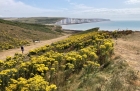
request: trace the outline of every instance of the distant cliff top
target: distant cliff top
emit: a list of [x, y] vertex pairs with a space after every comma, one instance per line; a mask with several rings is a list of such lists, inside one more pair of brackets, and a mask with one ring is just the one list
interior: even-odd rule
[[66, 19], [63, 17], [26, 17], [16, 18], [10, 17], [8, 18], [2, 18], [5, 20], [15, 21], [24, 23], [28, 23], [41, 24], [53, 24], [63, 19]]
[[67, 19], [63, 19], [55, 23], [57, 25], [61, 25], [74, 24], [88, 23], [95, 22], [108, 21], [110, 21], [110, 19], [106, 19], [94, 18], [87, 18], [89, 19], [85, 18], [65, 18]]

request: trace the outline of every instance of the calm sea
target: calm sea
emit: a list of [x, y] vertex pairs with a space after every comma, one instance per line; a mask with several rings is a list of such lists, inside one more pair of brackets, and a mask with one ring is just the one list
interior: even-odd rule
[[62, 25], [62, 28], [65, 29], [80, 30], [85, 30], [90, 29], [96, 27], [100, 27], [100, 30], [110, 30], [111, 31], [120, 29], [118, 30], [126, 30], [127, 29], [136, 31], [140, 31], [140, 21], [106, 21], [104, 22], [100, 22], [88, 23], [80, 24], [66, 25]]

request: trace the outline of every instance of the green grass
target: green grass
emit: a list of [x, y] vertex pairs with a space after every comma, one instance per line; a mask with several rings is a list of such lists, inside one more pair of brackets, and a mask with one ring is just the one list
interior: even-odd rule
[[60, 17], [26, 17], [28, 18], [23, 18], [13, 19], [12, 21], [22, 22], [25, 23], [29, 23], [42, 24], [52, 24], [56, 23], [56, 22], [61, 20], [66, 18]]
[[7, 24], [9, 25], [16, 26], [26, 29], [38, 31], [46, 32], [51, 33], [55, 33], [52, 31], [51, 30], [49, 27], [51, 26], [47, 25], [35, 24], [22, 23], [18, 22], [13, 22], [15, 21], [11, 22], [13, 21], [8, 21], [0, 19], [0, 23]]

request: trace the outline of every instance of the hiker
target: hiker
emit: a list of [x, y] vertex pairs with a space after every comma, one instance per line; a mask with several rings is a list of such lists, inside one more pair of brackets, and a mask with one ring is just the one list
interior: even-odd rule
[[24, 47], [22, 45], [21, 48], [22, 54], [24, 50]]

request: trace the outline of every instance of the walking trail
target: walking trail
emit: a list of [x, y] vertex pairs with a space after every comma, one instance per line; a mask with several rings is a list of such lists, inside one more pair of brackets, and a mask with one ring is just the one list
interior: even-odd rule
[[[24, 54], [28, 53], [29, 51], [38, 47], [39, 47], [43, 46], [47, 44], [50, 45], [50, 44], [60, 40], [62, 40], [68, 37], [69, 36], [71, 35], [69, 34], [65, 34], [65, 36], [60, 37], [53, 39], [42, 41], [40, 43], [30, 44], [30, 46], [24, 46]], [[4, 59], [8, 56], [14, 56], [15, 53], [22, 53], [20, 48], [16, 48], [16, 49], [5, 50], [5, 51], [0, 52], [0, 60], [6, 60]]]
[[125, 36], [121, 38], [116, 39], [118, 40], [114, 40], [115, 42], [115, 54], [120, 56], [125, 60], [126, 60], [131, 67], [138, 71], [140, 71], [140, 32], [135, 32], [135, 33]]

